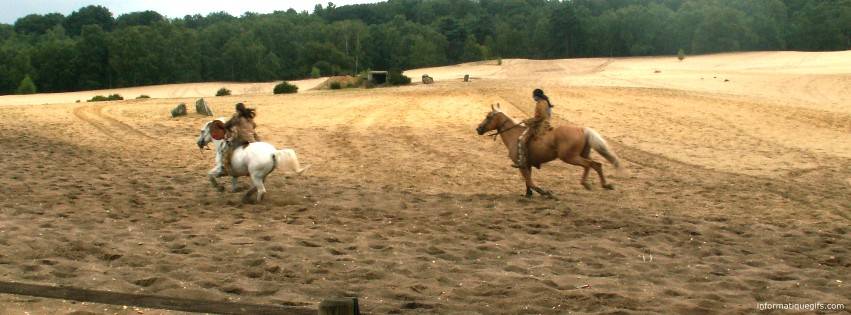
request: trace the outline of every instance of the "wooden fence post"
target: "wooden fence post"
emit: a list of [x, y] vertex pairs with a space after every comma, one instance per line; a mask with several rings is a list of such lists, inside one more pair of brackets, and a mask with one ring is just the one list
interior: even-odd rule
[[357, 298], [337, 298], [335, 299], [327, 299], [323, 301], [319, 304], [319, 308], [318, 315], [360, 315]]

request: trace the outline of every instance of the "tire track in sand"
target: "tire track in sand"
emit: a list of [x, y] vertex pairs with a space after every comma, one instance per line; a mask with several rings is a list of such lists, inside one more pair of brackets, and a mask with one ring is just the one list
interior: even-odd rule
[[98, 105], [85, 105], [79, 106], [73, 109], [74, 116], [92, 126], [105, 135], [114, 139], [121, 140], [120, 134], [128, 134], [136, 137], [140, 137], [153, 140], [156, 139], [123, 122], [118, 120], [103, 113], [106, 104], [100, 104]]

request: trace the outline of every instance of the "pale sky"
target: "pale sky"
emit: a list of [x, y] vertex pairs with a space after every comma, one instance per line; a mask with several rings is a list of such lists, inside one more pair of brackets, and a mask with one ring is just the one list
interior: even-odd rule
[[[248, 11], [258, 13], [270, 13], [277, 10], [283, 11], [292, 8], [298, 11], [312, 11], [315, 5], [320, 3], [325, 7], [329, 1], [294, 0], [289, 1], [259, 0], [69, 0], [65, 1], [57, 0], [20, 0], [16, 1], [0, 0], [0, 23], [13, 24], [18, 18], [31, 14], [61, 13], [66, 16], [79, 8], [90, 5], [100, 5], [108, 8], [115, 18], [124, 13], [148, 10], [153, 10], [170, 18], [176, 18], [194, 14], [200, 14], [205, 15], [211, 12], [225, 11], [237, 17]], [[349, 4], [383, 2], [379, 0], [337, 0], [332, 2], [338, 6]]]

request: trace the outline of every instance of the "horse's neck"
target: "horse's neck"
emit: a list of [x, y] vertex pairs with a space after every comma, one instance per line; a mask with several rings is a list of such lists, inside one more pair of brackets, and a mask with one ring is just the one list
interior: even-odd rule
[[[226, 141], [222, 140], [215, 140], [213, 141], [217, 155], [219, 154], [223, 154], [224, 150], [227, 146], [228, 145]], [[240, 147], [242, 146], [234, 148], [234, 153], [242, 148]]]
[[511, 118], [506, 116], [508, 120], [508, 122], [504, 124], [503, 130], [507, 130], [499, 134], [505, 146], [510, 150], [517, 147], [517, 144], [519, 137], [526, 128], [522, 126], [517, 126], [517, 123]]

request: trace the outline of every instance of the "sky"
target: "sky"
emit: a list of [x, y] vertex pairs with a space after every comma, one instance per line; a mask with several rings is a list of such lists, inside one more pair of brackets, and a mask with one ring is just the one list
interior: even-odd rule
[[[1, 7], [5, 9], [0, 10], [0, 23], [13, 24], [18, 18], [31, 14], [61, 13], [66, 16], [79, 8], [90, 5], [100, 5], [108, 8], [115, 17], [124, 13], [148, 10], [153, 10], [170, 18], [182, 17], [186, 15], [199, 14], [205, 15], [211, 12], [225, 11], [235, 16], [239, 16], [248, 11], [258, 13], [270, 13], [277, 10], [283, 11], [292, 8], [298, 11], [312, 11], [315, 5], [320, 3], [326, 6], [329, 1], [287, 0], [64, 0], [0, 0]], [[379, 0], [334, 0], [333, 3], [338, 6], [349, 4], [383, 2]]]

